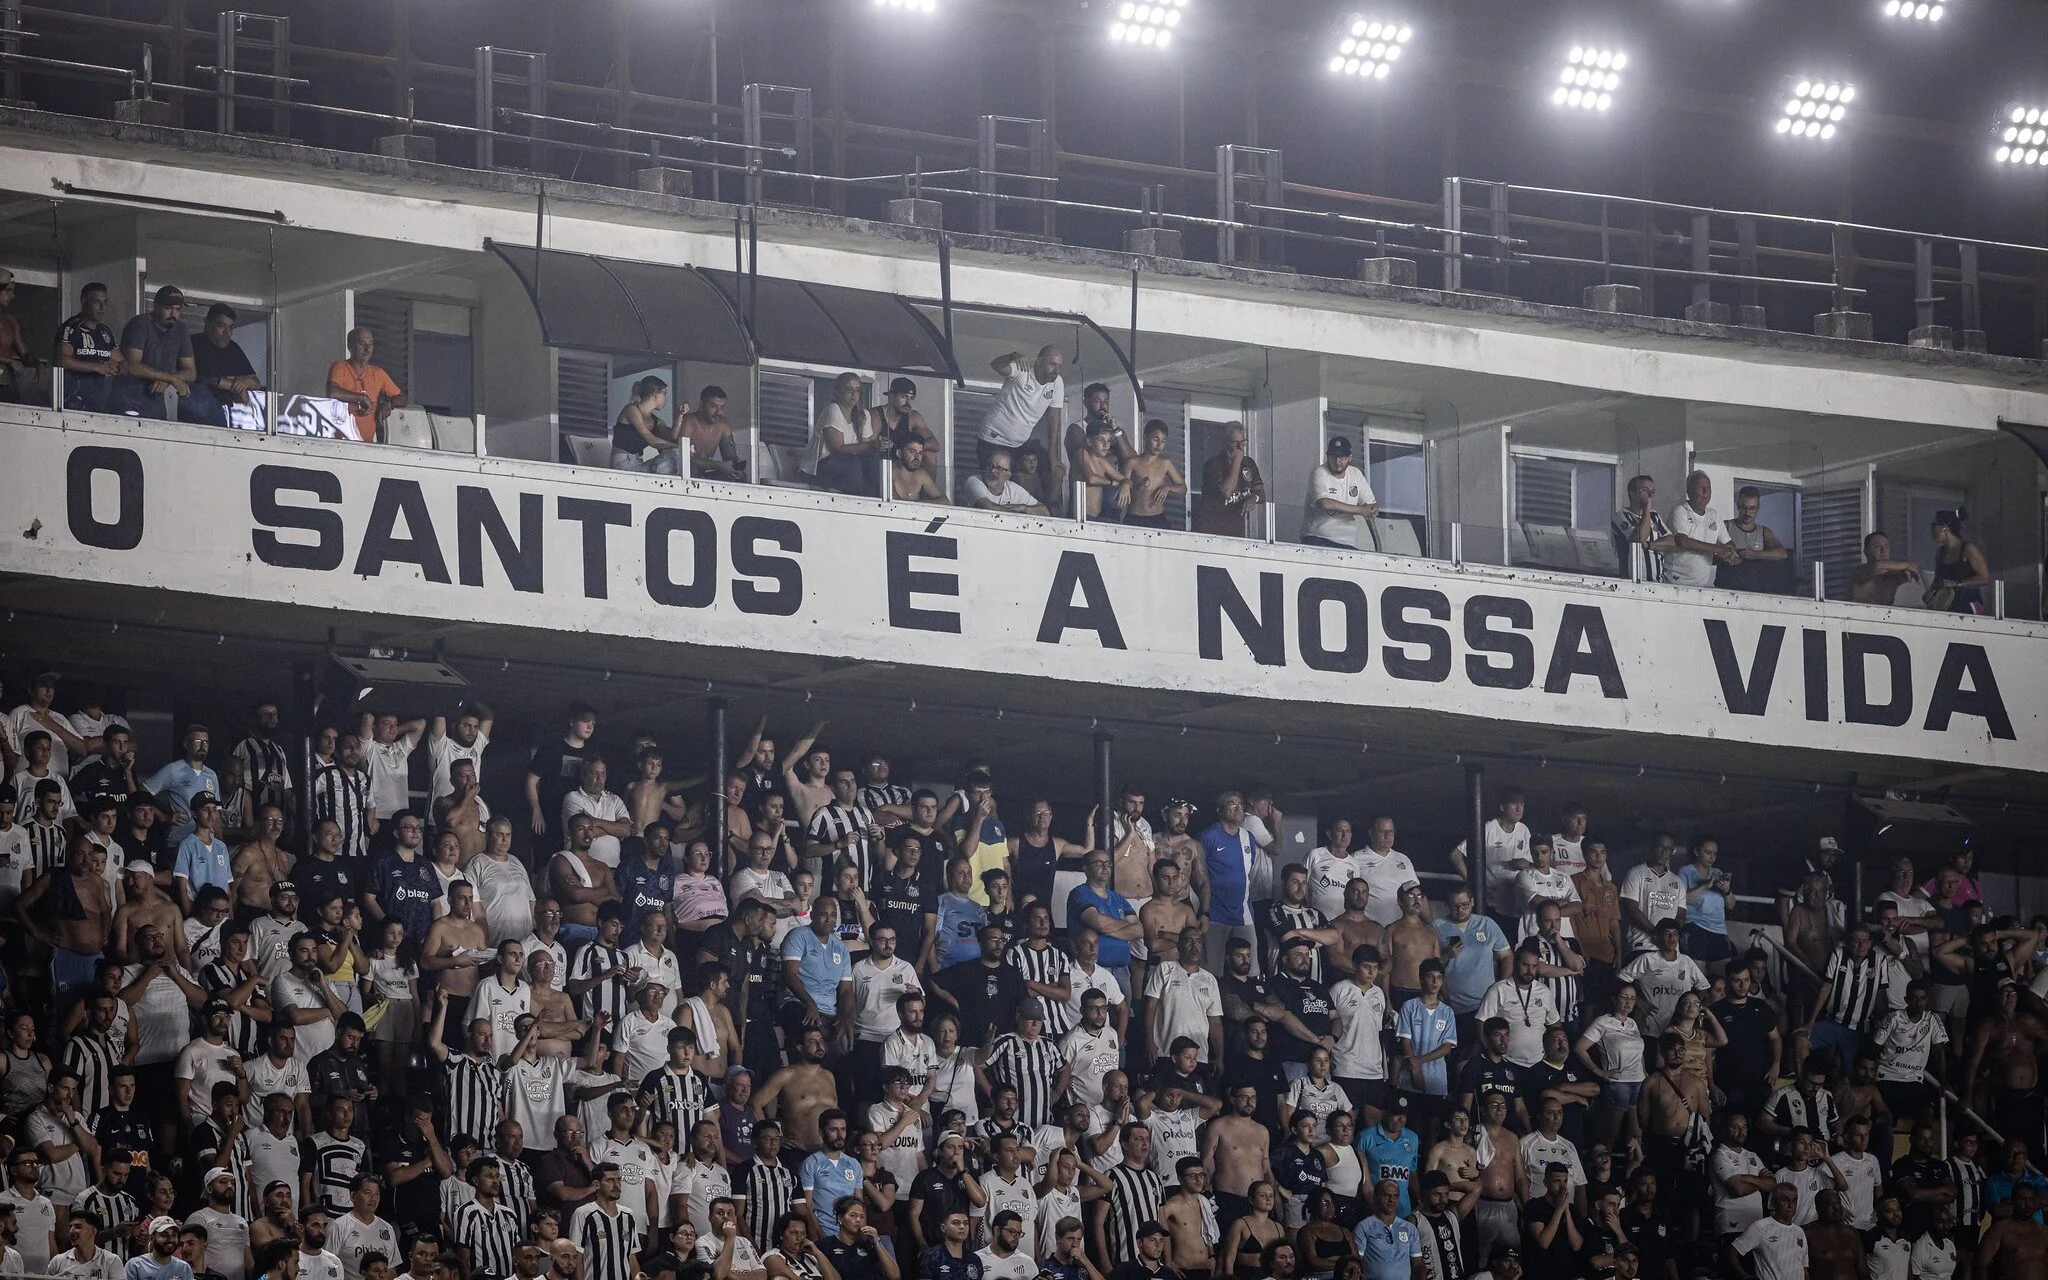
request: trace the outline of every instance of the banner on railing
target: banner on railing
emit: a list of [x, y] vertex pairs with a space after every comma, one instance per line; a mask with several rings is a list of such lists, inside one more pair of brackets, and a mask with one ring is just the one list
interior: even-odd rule
[[0, 469], [0, 571], [431, 620], [446, 619], [1000, 673], [1009, 676], [1377, 708], [1435, 711], [1482, 719], [2048, 771], [2044, 635], [2031, 624], [1542, 575], [914, 505], [833, 499], [820, 495], [155, 424], [72, 418], [63, 429], [0, 422], [7, 465]]

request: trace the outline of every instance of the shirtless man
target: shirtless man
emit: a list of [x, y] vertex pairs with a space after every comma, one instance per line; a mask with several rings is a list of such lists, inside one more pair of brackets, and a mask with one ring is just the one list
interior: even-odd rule
[[558, 963], [551, 951], [535, 948], [528, 960], [530, 1010], [538, 1026], [532, 1049], [539, 1056], [572, 1057], [574, 1042], [583, 1036], [587, 1025], [577, 1017], [572, 999], [563, 991], [553, 986]]
[[1271, 1161], [1271, 1134], [1265, 1126], [1252, 1118], [1259, 1106], [1258, 1090], [1251, 1084], [1240, 1084], [1228, 1089], [1228, 1109], [1207, 1123], [1199, 1155], [1204, 1168], [1214, 1170], [1216, 1199], [1224, 1217], [1233, 1220], [1249, 1210], [1249, 1191], [1253, 1184], [1274, 1179]]
[[50, 971], [58, 1008], [68, 1007], [70, 997], [90, 987], [110, 936], [114, 912], [111, 893], [103, 874], [106, 854], [92, 842], [89, 832], [79, 831], [70, 836], [65, 872], [37, 877], [16, 899], [16, 912], [31, 935], [52, 951]]
[[1188, 829], [1191, 818], [1191, 808], [1186, 801], [1172, 801], [1161, 810], [1163, 827], [1155, 829], [1154, 846], [1156, 857], [1171, 857], [1181, 865], [1187, 888], [1187, 898], [1199, 915], [1206, 915], [1208, 894], [1207, 861], [1200, 842]]
[[277, 805], [264, 805], [258, 810], [254, 838], [234, 852], [231, 864], [236, 918], [245, 921], [267, 913], [271, 908], [270, 889], [273, 884], [288, 877], [288, 858], [277, 842], [284, 829], [284, 813]]
[[1637, 1108], [1647, 1167], [1658, 1175], [1660, 1186], [1677, 1187], [1685, 1166], [1684, 1140], [1698, 1102], [1691, 1082], [1681, 1067], [1685, 1041], [1677, 1032], [1666, 1032], [1659, 1042], [1663, 1066], [1649, 1076], [1639, 1094]]
[[1976, 1108], [1982, 1095], [1978, 1082], [1987, 1064], [1990, 1069], [1990, 1117], [2006, 1133], [2039, 1134], [2042, 1104], [2036, 1094], [2041, 1056], [2048, 1051], [2048, 1030], [2034, 1014], [2019, 1012], [2020, 988], [2008, 978], [1999, 984], [1999, 1008], [1995, 1015], [1984, 1020], [1971, 1037], [1961, 1092], [1965, 1106]]
[[571, 824], [569, 848], [554, 854], [549, 867], [552, 895], [561, 905], [564, 923], [596, 929], [599, 903], [617, 898], [610, 868], [589, 853], [597, 829], [589, 815], [578, 815]]
[[454, 833], [460, 846], [462, 863], [484, 852], [487, 845], [488, 808], [482, 800], [474, 761], [460, 756], [450, 764], [449, 775], [452, 791], [435, 802], [433, 815], [437, 831]]
[[1144, 430], [1142, 454], [1128, 462], [1129, 494], [1125, 520], [1127, 524], [1151, 527], [1164, 527], [1165, 507], [1169, 497], [1187, 493], [1186, 482], [1167, 453], [1169, 430], [1163, 421], [1155, 419], [1147, 423]]
[[1157, 1219], [1168, 1231], [1167, 1265], [1191, 1280], [1207, 1280], [1216, 1270], [1216, 1247], [1220, 1239], [1217, 1211], [1204, 1200], [1209, 1176], [1201, 1160], [1188, 1156], [1177, 1163], [1178, 1186], [1161, 1204]]
[[1401, 918], [1384, 929], [1384, 949], [1390, 960], [1386, 973], [1389, 1008], [1396, 1010], [1409, 999], [1420, 997], [1420, 966], [1424, 960], [1441, 959], [1441, 941], [1429, 916], [1427, 895], [1419, 883], [1400, 890]]
[[1153, 890], [1156, 841], [1147, 840], [1145, 830], [1128, 814], [1125, 818], [1125, 833], [1112, 850], [1112, 874], [1114, 889], [1142, 910]]
[[820, 721], [792, 746], [786, 758], [782, 773], [787, 794], [796, 809], [795, 816], [800, 830], [808, 831], [814, 811], [832, 804], [834, 798], [828, 780], [831, 770], [830, 752], [814, 748], [827, 722]]
[[1160, 858], [1152, 864], [1152, 895], [1139, 910], [1148, 958], [1155, 962], [1177, 960], [1179, 953], [1179, 939], [1183, 930], [1200, 929], [1201, 921], [1185, 900], [1185, 874], [1179, 863], [1171, 858]]
[[2048, 1275], [2048, 1227], [2033, 1220], [2041, 1204], [2039, 1191], [2029, 1183], [2020, 1183], [2014, 1187], [2011, 1216], [1997, 1219], [1977, 1249], [1977, 1272], [1991, 1280], [2044, 1280]]
[[1352, 880], [1346, 885], [1344, 894], [1345, 910], [1322, 929], [1288, 931], [1284, 938], [1302, 937], [1326, 949], [1324, 955], [1335, 972], [1345, 976], [1354, 976], [1355, 969], [1351, 958], [1360, 946], [1370, 945], [1384, 953], [1384, 929], [1365, 913], [1369, 892], [1368, 882], [1362, 878]]
[[773, 1114], [780, 1122], [789, 1146], [814, 1152], [822, 1146], [818, 1126], [818, 1115], [839, 1106], [835, 1076], [823, 1065], [828, 1052], [824, 1029], [810, 1026], [804, 1030], [798, 1044], [798, 1060], [775, 1072], [753, 1097], [753, 1111], [756, 1119], [769, 1118], [771, 1104], [780, 1103]]
[[1808, 1280], [1865, 1280], [1866, 1271], [1865, 1252], [1861, 1235], [1848, 1225], [1846, 1209], [1841, 1192], [1830, 1189], [1818, 1192], [1815, 1203], [1818, 1219], [1805, 1226], [1809, 1257]]
[[1114, 495], [1127, 495], [1126, 476], [1112, 449], [1115, 437], [1107, 428], [1096, 428], [1088, 433], [1086, 446], [1076, 456], [1076, 470], [1072, 474], [1086, 485], [1085, 497], [1087, 516], [1092, 519], [1101, 517], [1105, 503]]
[[1469, 1218], [1480, 1195], [1479, 1165], [1476, 1152], [1470, 1141], [1472, 1123], [1469, 1114], [1461, 1110], [1453, 1110], [1445, 1125], [1445, 1137], [1429, 1149], [1422, 1167], [1423, 1173], [1438, 1172], [1445, 1175], [1459, 1218]]
[[[730, 972], [717, 962], [706, 962], [684, 976], [684, 991], [690, 993], [678, 1003], [674, 1015], [678, 1027], [689, 1029], [700, 1038], [695, 1065], [710, 1081], [723, 1081], [728, 1070], [740, 1060], [740, 1041], [726, 1002], [730, 989]], [[696, 1022], [701, 1017], [707, 1020], [718, 1050], [708, 1055], [702, 1048], [702, 1032]]]
[[671, 793], [679, 788], [663, 777], [665, 759], [660, 749], [650, 747], [641, 751], [636, 762], [636, 774], [625, 790], [631, 834], [642, 834], [651, 823], [673, 820], [666, 812]]
[[180, 966], [190, 969], [183, 915], [175, 901], [159, 887], [153, 866], [145, 857], [130, 858], [123, 870], [126, 901], [114, 914], [113, 941], [116, 958], [132, 964], [137, 956], [136, 938], [143, 928], [154, 925], [170, 940]]
[[1492, 1160], [1480, 1165], [1478, 1199], [1470, 1223], [1472, 1234], [1466, 1246], [1471, 1256], [1488, 1257], [1495, 1242], [1520, 1247], [1522, 1208], [1531, 1197], [1517, 1135], [1507, 1127], [1508, 1099], [1504, 1093], [1489, 1092], [1481, 1103], [1481, 1117], [1486, 1136], [1492, 1144]]
[[920, 438], [906, 441], [898, 450], [891, 474], [892, 497], [895, 501], [947, 504], [948, 500], [926, 464], [927, 455], [926, 446]]
[[485, 930], [476, 917], [474, 886], [466, 881], [454, 881], [448, 888], [449, 913], [431, 924], [420, 953], [420, 969], [437, 974], [439, 990], [448, 998], [450, 1021], [467, 1028], [469, 1022], [469, 1004], [486, 966], [497, 963], [497, 952], [488, 946]]

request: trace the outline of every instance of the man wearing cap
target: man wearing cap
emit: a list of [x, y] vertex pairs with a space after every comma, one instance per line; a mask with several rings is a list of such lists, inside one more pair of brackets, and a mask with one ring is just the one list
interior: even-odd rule
[[1325, 461], [1311, 470], [1300, 538], [1303, 545], [1355, 549], [1358, 545], [1357, 519], [1377, 517], [1380, 508], [1364, 470], [1351, 465], [1353, 449], [1350, 439], [1336, 434], [1328, 442]]
[[914, 407], [918, 391], [917, 382], [907, 377], [898, 376], [891, 381], [883, 404], [873, 407], [869, 412], [875, 431], [884, 439], [887, 448], [899, 455], [913, 441], [921, 445], [927, 457], [936, 465], [943, 457], [942, 441], [931, 431], [922, 415]]
[[186, 1219], [186, 1226], [201, 1226], [206, 1232], [205, 1269], [227, 1280], [242, 1280], [254, 1271], [250, 1242], [250, 1226], [246, 1217], [235, 1211], [237, 1179], [234, 1169], [219, 1165], [208, 1171], [204, 1186], [204, 1203]]
[[155, 419], [165, 418], [165, 392], [176, 395], [176, 417], [182, 421], [225, 427], [225, 416], [211, 390], [198, 381], [193, 343], [181, 323], [184, 295], [176, 286], [164, 285], [156, 291], [150, 312], [130, 318], [120, 335], [121, 371], [114, 383], [109, 408], [114, 412]]
[[146, 1226], [147, 1252], [128, 1261], [125, 1270], [125, 1280], [193, 1280], [194, 1274], [189, 1264], [176, 1256], [182, 1226], [174, 1217], [159, 1216], [150, 1220]]
[[1137, 1250], [1135, 1255], [1116, 1262], [1109, 1271], [1109, 1280], [1172, 1280], [1180, 1274], [1168, 1264], [1171, 1233], [1161, 1222], [1149, 1219], [1139, 1225], [1136, 1236]]
[[290, 880], [281, 880], [269, 886], [269, 912], [255, 917], [249, 924], [251, 956], [266, 982], [291, 966], [291, 940], [308, 931], [307, 925], [299, 919], [300, 895], [297, 885]]
[[178, 1052], [173, 1073], [179, 1111], [195, 1127], [205, 1122], [212, 1114], [213, 1087], [227, 1081], [237, 1086], [238, 1098], [245, 1083], [242, 1059], [227, 1041], [232, 1015], [231, 1005], [215, 996], [206, 1000], [201, 1010], [201, 1034]]
[[1422, 1280], [1424, 1273], [1422, 1237], [1414, 1224], [1399, 1215], [1399, 1209], [1403, 1195], [1401, 1183], [1389, 1177], [1376, 1183], [1373, 1190], [1374, 1213], [1360, 1222], [1353, 1232], [1353, 1243], [1364, 1265], [1366, 1280]]

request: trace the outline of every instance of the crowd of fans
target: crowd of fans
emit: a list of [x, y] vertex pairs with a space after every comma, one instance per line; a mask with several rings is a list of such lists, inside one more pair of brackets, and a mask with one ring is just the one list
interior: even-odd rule
[[[1079, 842], [1057, 835], [1049, 801], [1005, 792], [987, 763], [936, 790], [905, 786], [880, 754], [834, 759], [819, 726], [785, 744], [760, 724], [717, 781], [679, 776], [683, 754], [645, 731], [603, 740], [587, 707], [538, 746], [489, 751], [500, 813], [482, 798], [493, 711], [473, 702], [413, 720], [382, 711], [288, 735], [268, 701], [230, 729], [185, 725], [171, 759], [139, 759], [135, 732], [100, 697], [44, 673], [0, 724], [0, 907], [5, 907], [0, 1271], [106, 1280], [316, 1275], [343, 1280], [639, 1280], [1200, 1280], [1678, 1279], [1698, 1267], [1762, 1280], [2038, 1277], [2048, 1241], [2040, 1216], [2048, 920], [1987, 919], [1968, 853], [1935, 870], [1901, 859], [1873, 903], [1849, 903], [1836, 842], [1824, 839], [1776, 902], [1782, 962], [1730, 918], [1737, 885], [1714, 839], [1660, 837], [1618, 879], [1592, 814], [1570, 803], [1534, 834], [1519, 793], [1502, 795], [1476, 860], [1462, 844], [1418, 871], [1389, 817], [1327, 816], [1304, 864], [1278, 860], [1286, 819], [1266, 787], [1159, 803], [1129, 785]], [[1961, 1108], [1974, 1107], [2008, 1139], [1987, 1150]]]

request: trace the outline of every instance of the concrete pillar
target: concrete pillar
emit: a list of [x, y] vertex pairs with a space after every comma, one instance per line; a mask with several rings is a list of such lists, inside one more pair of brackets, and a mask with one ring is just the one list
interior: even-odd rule
[[1955, 350], [1977, 354], [1985, 354], [1988, 349], [1986, 331], [1979, 329], [1962, 329], [1955, 332]]
[[1183, 234], [1180, 230], [1160, 227], [1142, 227], [1124, 231], [1123, 246], [1125, 252], [1159, 258], [1185, 258]]
[[919, 198], [905, 198], [888, 201], [888, 220], [892, 223], [937, 231], [943, 229], [943, 206], [939, 201]]
[[1831, 310], [1814, 315], [1813, 330], [1816, 336], [1855, 341], [1872, 341], [1875, 334], [1872, 313], [1850, 310]]
[[[1624, 504], [1627, 481], [1635, 474], [1649, 474], [1658, 486], [1654, 506], [1663, 513], [1684, 499], [1683, 484], [1690, 469], [1690, 443], [1685, 404], [1680, 402], [1647, 401], [1626, 403], [1616, 411], [1617, 450], [1621, 464], [1617, 476], [1616, 510]], [[1728, 507], [1717, 498], [1725, 517]]]
[[682, 198], [694, 198], [694, 175], [689, 169], [665, 165], [645, 167], [634, 171], [635, 188], [640, 191]]
[[1737, 307], [1735, 323], [1740, 327], [1759, 328], [1768, 328], [1767, 310], [1761, 305], [1742, 305]]
[[1599, 312], [1615, 314], [1640, 314], [1643, 310], [1643, 290], [1635, 285], [1604, 284], [1585, 288], [1582, 295], [1582, 304], [1587, 309]]
[[1710, 301], [1702, 301], [1689, 304], [1685, 311], [1685, 318], [1691, 322], [1721, 325], [1729, 325], [1732, 320], [1732, 310], [1729, 304]]
[[433, 163], [436, 159], [436, 141], [433, 135], [406, 133], [380, 137], [375, 144], [378, 154], [388, 157], [423, 163]]
[[1909, 332], [1908, 343], [1909, 347], [1943, 350], [1954, 350], [1954, 331], [1950, 326], [1935, 325], [1915, 328]]
[[177, 109], [173, 104], [149, 99], [128, 99], [114, 103], [114, 118], [119, 123], [165, 127], [178, 127], [182, 122]]
[[[1280, 541], [1297, 541], [1300, 535], [1301, 500], [1311, 469], [1322, 460], [1324, 447], [1325, 379], [1322, 357], [1301, 355], [1274, 358], [1267, 385], [1255, 399], [1270, 427], [1262, 464]], [[1362, 455], [1354, 460], [1362, 466]]]
[[1450, 559], [1454, 524], [1462, 527], [1458, 537], [1465, 561], [1503, 565], [1507, 560], [1506, 517], [1509, 432], [1504, 424], [1466, 427], [1458, 407], [1447, 401], [1427, 400], [1423, 405], [1430, 507], [1428, 555], [1438, 559]]
[[1412, 259], [1393, 257], [1362, 258], [1357, 265], [1357, 276], [1360, 281], [1373, 284], [1407, 287], [1415, 287], [1417, 283], [1417, 263]]

